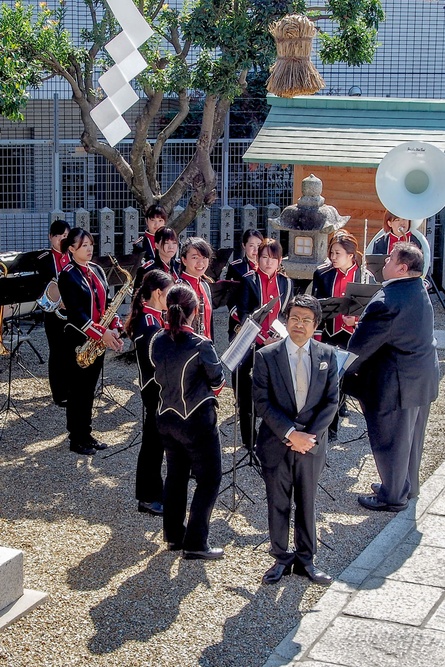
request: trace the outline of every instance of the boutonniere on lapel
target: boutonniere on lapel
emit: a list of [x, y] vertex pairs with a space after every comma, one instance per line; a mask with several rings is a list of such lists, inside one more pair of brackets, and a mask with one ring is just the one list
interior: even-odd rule
[[319, 369], [320, 371], [327, 370], [328, 368], [328, 363], [326, 362], [321, 362], [319, 365]]

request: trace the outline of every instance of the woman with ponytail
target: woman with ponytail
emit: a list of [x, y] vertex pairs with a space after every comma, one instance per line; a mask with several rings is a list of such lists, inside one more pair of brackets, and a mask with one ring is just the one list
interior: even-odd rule
[[138, 458], [136, 476], [136, 498], [138, 502], [138, 511], [159, 516], [163, 514], [163, 484], [161, 470], [164, 451], [160, 437], [156, 427], [156, 414], [159, 398], [159, 388], [154, 380], [153, 369], [148, 358], [148, 349], [151, 338], [158, 330], [164, 327], [163, 313], [166, 309], [166, 296], [174, 281], [170, 275], [156, 268], [145, 275], [142, 283], [133, 300], [131, 312], [125, 326], [126, 333], [134, 341], [139, 374], [139, 382], [145, 413], [141, 446]]
[[[208, 543], [210, 516], [218, 494], [221, 477], [221, 452], [216, 410], [217, 402], [216, 397], [225, 384], [222, 367], [211, 340], [194, 332], [192, 323], [198, 312], [198, 297], [189, 285], [180, 283], [173, 286], [167, 294], [167, 322], [165, 330], [159, 332], [152, 338], [149, 349], [149, 358], [154, 370], [155, 380], [160, 389], [160, 398], [157, 416], [157, 425], [166, 454], [167, 472], [164, 488], [164, 536], [168, 550], [183, 550], [184, 559], [218, 559], [223, 557], [223, 549], [210, 547]], [[196, 488], [192, 500], [187, 524], [185, 524], [188, 484], [191, 473], [196, 480]]]

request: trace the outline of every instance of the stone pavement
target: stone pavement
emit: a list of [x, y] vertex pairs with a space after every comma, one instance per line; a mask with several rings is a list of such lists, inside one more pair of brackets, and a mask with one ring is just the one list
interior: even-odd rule
[[445, 664], [445, 463], [423, 484], [418, 501], [411, 500], [408, 509], [396, 515], [350, 566], [341, 574], [311, 611], [302, 618], [301, 622], [277, 647], [264, 667], [306, 666], [318, 667], [441, 667]]

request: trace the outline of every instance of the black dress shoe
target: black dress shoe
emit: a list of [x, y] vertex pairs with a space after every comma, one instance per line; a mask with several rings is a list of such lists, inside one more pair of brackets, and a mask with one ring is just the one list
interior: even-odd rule
[[74, 452], [81, 455], [93, 455], [97, 452], [96, 451], [91, 445], [85, 445], [85, 446], [78, 444], [74, 443], [70, 443], [70, 451]]
[[291, 574], [292, 570], [292, 566], [281, 563], [280, 564], [277, 560], [274, 565], [269, 569], [265, 573], [262, 578], [262, 584], [274, 584], [280, 581], [283, 576], [287, 576]]
[[65, 399], [66, 400], [54, 401], [56, 406], [66, 409], [67, 405], [67, 400]]
[[187, 560], [199, 559], [210, 560], [215, 560], [223, 558], [224, 554], [224, 550], [221, 548], [213, 548], [209, 547], [208, 549], [200, 551], [183, 550], [183, 558]]
[[163, 516], [163, 505], [159, 502], [155, 501], [150, 503], [142, 501], [139, 501], [138, 506], [138, 511], [142, 513], [148, 513], [155, 516]]
[[328, 431], [328, 441], [330, 442], [337, 441], [338, 437], [337, 431], [333, 429], [329, 428]]
[[89, 441], [89, 444], [97, 450], [104, 450], [108, 448], [108, 444], [101, 442], [96, 439], [91, 437]]
[[167, 545], [167, 550], [170, 551], [178, 551], [182, 549], [183, 547], [182, 541], [181, 543], [172, 542], [168, 542]]
[[345, 403], [339, 408], [339, 409], [338, 413], [340, 417], [348, 417], [350, 416], [350, 412]]
[[399, 512], [404, 510], [408, 508], [408, 503], [395, 505], [392, 505], [379, 501], [376, 496], [358, 496], [358, 503], [367, 509], [377, 511]]
[[295, 562], [293, 567], [294, 573], [299, 575], [308, 577], [311, 581], [320, 585], [330, 585], [334, 579], [332, 577], [319, 569], [313, 564], [309, 564], [305, 566], [300, 563]]

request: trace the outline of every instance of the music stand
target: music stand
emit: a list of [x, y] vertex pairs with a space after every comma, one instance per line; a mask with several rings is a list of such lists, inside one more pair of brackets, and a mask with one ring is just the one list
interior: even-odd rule
[[366, 306], [377, 291], [381, 288], [381, 284], [372, 284], [348, 283], [346, 287], [346, 298], [348, 301], [348, 307], [347, 314], [356, 316], [360, 316]]
[[[248, 317], [225, 353], [221, 356], [221, 360], [231, 373], [235, 372], [236, 381], [235, 392], [235, 416], [234, 427], [233, 460], [232, 467], [223, 473], [223, 475], [232, 473], [232, 481], [220, 491], [220, 494], [232, 487], [233, 492], [231, 512], [233, 512], [245, 496], [253, 503], [253, 499], [238, 486], [236, 479], [236, 471], [247, 466], [254, 467], [261, 477], [261, 466], [253, 450], [253, 442], [251, 441], [249, 450], [237, 461], [236, 457], [238, 442], [238, 420], [239, 414], [238, 393], [239, 389], [238, 374], [239, 367], [251, 349], [255, 356], [255, 341], [258, 334], [261, 330], [261, 325], [267, 315], [278, 301], [278, 296], [268, 303], [255, 311]], [[251, 437], [253, 440], [255, 413], [252, 404], [252, 416]], [[236, 497], [237, 490], [241, 496], [237, 504]]]
[[380, 283], [383, 281], [383, 275], [382, 271], [388, 256], [387, 254], [366, 254], [365, 257], [366, 264], [366, 268], [374, 277], [377, 282]]
[[[18, 314], [18, 321], [20, 318], [20, 310], [21, 304], [26, 302], [35, 301], [41, 293], [41, 283], [34, 274], [28, 275], [21, 275], [15, 276], [8, 273], [7, 277], [0, 280], [0, 305], [4, 306], [9, 305], [18, 306], [17, 315], [12, 314], [10, 328], [10, 347], [8, 373], [8, 387], [6, 400], [0, 408], [0, 414], [4, 413], [7, 415], [11, 410], [21, 419], [34, 429], [38, 430], [35, 426], [20, 414], [11, 396], [12, 372], [12, 360], [15, 354], [19, 349], [21, 344], [27, 342], [43, 364], [43, 360], [33, 344], [26, 337], [20, 341], [20, 325], [16, 326], [17, 332], [16, 340], [14, 340], [14, 333], [13, 320]], [[25, 370], [28, 371], [19, 361], [19, 365]], [[5, 421], [0, 432], [3, 433]]]
[[348, 314], [348, 309], [349, 305], [347, 297], [327, 297], [329, 298], [318, 299], [322, 309], [322, 320], [332, 319], [342, 314]]

